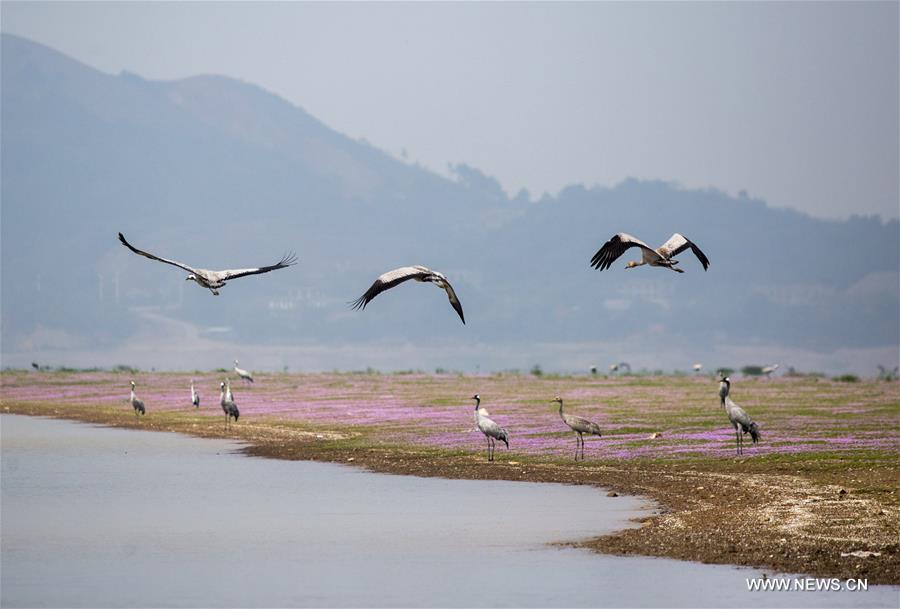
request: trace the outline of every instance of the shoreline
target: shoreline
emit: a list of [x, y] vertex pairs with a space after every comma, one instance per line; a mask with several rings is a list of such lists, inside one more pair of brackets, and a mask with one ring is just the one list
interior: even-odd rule
[[[495, 463], [488, 463], [473, 436], [473, 450], [440, 450], [423, 446], [371, 441], [359, 430], [333, 430], [268, 419], [243, 419], [226, 432], [219, 417], [199, 416], [192, 411], [160, 412], [137, 421], [124, 407], [95, 407], [3, 400], [3, 413], [66, 419], [112, 427], [179, 433], [204, 438], [220, 438], [244, 443], [242, 454], [264, 458], [329, 462], [355, 466], [379, 473], [459, 479], [589, 484], [614, 493], [639, 497], [653, 503], [659, 513], [640, 518], [636, 527], [566, 545], [608, 554], [635, 555], [760, 568], [775, 572], [800, 573], [816, 577], [865, 578], [872, 584], [900, 585], [900, 508], [897, 504], [897, 461], [853, 472], [858, 485], [884, 489], [877, 498], [855, 486], [832, 484], [827, 471], [820, 481], [790, 471], [790, 464], [776, 472], [755, 472], [750, 459], [734, 459], [718, 468], [690, 462], [651, 460], [600, 460], [575, 462], [498, 451]], [[881, 554], [864, 558], [847, 554], [861, 551]]]

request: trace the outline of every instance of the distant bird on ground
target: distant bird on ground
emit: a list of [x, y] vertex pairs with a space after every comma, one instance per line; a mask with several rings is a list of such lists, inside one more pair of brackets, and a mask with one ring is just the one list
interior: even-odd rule
[[703, 364], [699, 363], [695, 363], [692, 368], [695, 374], [699, 374], [702, 370], [703, 368]]
[[761, 437], [757, 425], [743, 409], [732, 401], [729, 396], [730, 390], [730, 378], [723, 375], [720, 379], [719, 393], [721, 405], [725, 410], [727, 415], [735, 430], [736, 438], [736, 451], [738, 455], [743, 454], [743, 434], [750, 433], [753, 443], [756, 444]]
[[145, 415], [146, 410], [144, 404], [141, 400], [136, 397], [134, 389], [135, 389], [135, 382], [131, 380], [131, 389], [130, 402], [133, 407], [135, 416], [138, 417], [138, 415]]
[[598, 371], [597, 366], [592, 365], [590, 368], [590, 371], [592, 375], [596, 375]]
[[629, 248], [636, 247], [641, 248], [642, 256], [642, 261], [629, 261], [624, 268], [628, 269], [643, 265], [647, 265], [668, 268], [673, 271], [683, 273], [684, 271], [674, 266], [680, 262], [673, 257], [690, 248], [706, 270], [709, 265], [709, 260], [705, 255], [696, 245], [679, 233], [674, 233], [667, 242], [655, 250], [636, 238], [625, 233], [618, 233], [603, 245], [592, 258], [591, 266], [599, 270], [605, 270]]
[[40, 366], [36, 362], [32, 362], [31, 365], [35, 370], [40, 370]]
[[239, 411], [234, 401], [229, 386], [226, 392], [226, 382], [222, 382], [220, 385], [220, 403], [226, 418], [226, 428], [229, 426], [232, 416], [235, 422], [239, 419]]
[[560, 416], [566, 425], [576, 432], [576, 445], [575, 460], [578, 461], [579, 447], [581, 452], [581, 459], [584, 460], [584, 443], [583, 434], [595, 435], [599, 437], [602, 435], [598, 425], [584, 418], [566, 413], [564, 412], [563, 401], [561, 397], [557, 396], [551, 401], [559, 404], [559, 412]]
[[888, 371], [884, 366], [879, 364], [877, 366], [879, 370], [879, 378], [886, 381], [891, 381], [897, 379], [900, 372], [900, 367], [895, 367], [892, 371]]
[[230, 379], [226, 378], [225, 383], [225, 395], [226, 401], [235, 402], [234, 397], [232, 391], [230, 387]]
[[199, 394], [195, 390], [194, 383], [194, 379], [191, 379], [191, 403], [195, 408], [199, 408], [200, 402], [200, 398]]
[[120, 232], [118, 236], [120, 241], [128, 248], [135, 253], [145, 257], [184, 269], [190, 273], [185, 279], [194, 281], [200, 286], [210, 289], [214, 295], [219, 295], [218, 288], [225, 286], [227, 281], [234, 279], [251, 275], [265, 273], [290, 266], [296, 263], [296, 257], [293, 253], [286, 255], [277, 263], [273, 265], [255, 268], [222, 270], [216, 271], [192, 267], [180, 262], [160, 257], [133, 247]]
[[254, 382], [252, 376], [249, 372], [238, 367], [238, 359], [234, 360], [234, 364], [233, 368], [236, 374], [240, 377], [242, 381], [252, 383]]
[[422, 266], [403, 267], [392, 270], [380, 275], [362, 296], [349, 304], [355, 309], [365, 309], [366, 305], [381, 293], [411, 279], [420, 282], [430, 282], [445, 290], [451, 305], [458, 314], [461, 320], [465, 324], [462, 306], [447, 278], [442, 274]]
[[488, 461], [494, 461], [495, 440], [503, 441], [506, 445], [507, 449], [509, 448], [508, 437], [508, 432], [492, 420], [485, 415], [486, 411], [480, 408], [480, 396], [477, 394], [470, 398], [476, 400], [475, 411], [476, 424], [479, 430], [486, 436], [488, 445]]
[[768, 378], [770, 378], [771, 374], [777, 370], [781, 366], [778, 364], [773, 364], [775, 365], [766, 366], [761, 369], [762, 374], [763, 374]]
[[625, 369], [630, 374], [632, 370], [630, 364], [626, 362], [619, 362], [621, 363], [609, 365], [609, 369], [610, 373], [625, 372]]

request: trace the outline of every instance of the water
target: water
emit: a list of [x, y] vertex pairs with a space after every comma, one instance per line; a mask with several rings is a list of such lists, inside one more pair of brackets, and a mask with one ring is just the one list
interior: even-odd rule
[[871, 587], [868, 592], [815, 593], [747, 592], [746, 578], [759, 576], [761, 571], [657, 559], [612, 557], [547, 545], [552, 542], [580, 539], [625, 526], [630, 518], [648, 512], [645, 504], [633, 498], [609, 498], [596, 488], [508, 482], [456, 481], [373, 474], [337, 465], [255, 459], [236, 454], [238, 444], [166, 434], [92, 427], [77, 423], [5, 415], [0, 418], [2, 440], [0, 598], [2, 606], [136, 607], [438, 606], [569, 606], [665, 607], [774, 606], [897, 606], [898, 587]]

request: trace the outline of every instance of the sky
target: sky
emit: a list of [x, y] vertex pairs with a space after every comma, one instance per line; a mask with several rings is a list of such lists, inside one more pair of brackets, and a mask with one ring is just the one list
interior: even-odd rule
[[669, 180], [690, 188], [715, 188], [734, 194], [743, 191], [776, 207], [791, 207], [818, 217], [843, 218], [857, 214], [897, 218], [900, 212], [900, 3], [247, 3], [193, 2], [50, 3], [5, 1], [0, 4], [0, 29], [46, 44], [106, 73], [129, 71], [151, 79], [175, 79], [201, 74], [223, 74], [259, 85], [304, 108], [332, 128], [447, 176], [450, 164], [465, 163], [497, 178], [511, 196], [526, 188], [534, 199], [572, 184], [611, 186], [629, 177]]

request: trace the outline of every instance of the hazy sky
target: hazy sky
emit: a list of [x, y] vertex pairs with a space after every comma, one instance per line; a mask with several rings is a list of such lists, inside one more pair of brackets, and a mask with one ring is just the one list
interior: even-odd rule
[[817, 216], [842, 217], [855, 213], [898, 217], [900, 34], [900, 3], [489, 3], [106, 3], [3, 3], [2, 30], [42, 42], [108, 73], [128, 70], [152, 79], [172, 79], [203, 73], [220, 73], [252, 82], [285, 97], [343, 133], [366, 140], [400, 158], [404, 149], [410, 159], [446, 175], [448, 163], [464, 162], [498, 178], [510, 195], [525, 187], [536, 197], [571, 183], [612, 185], [627, 177], [673, 180], [687, 187], [714, 187], [734, 193], [742, 189], [779, 207], [795, 207]]

